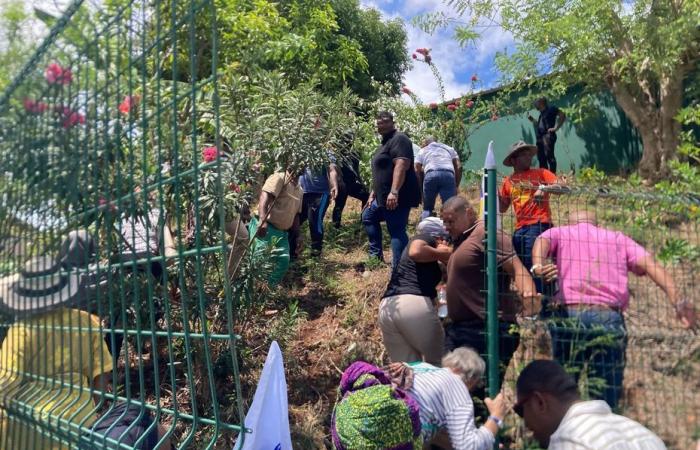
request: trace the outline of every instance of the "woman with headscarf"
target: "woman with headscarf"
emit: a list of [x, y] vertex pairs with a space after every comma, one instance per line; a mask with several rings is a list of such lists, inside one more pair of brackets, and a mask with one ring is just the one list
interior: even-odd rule
[[452, 250], [444, 240], [446, 233], [441, 220], [433, 217], [422, 220], [417, 227], [417, 234], [410, 240], [393, 272], [379, 307], [379, 321], [384, 343], [390, 358], [394, 362], [405, 362], [424, 361], [439, 365], [443, 350], [444, 334], [434, 302], [437, 292], [436, 287], [442, 279], [442, 270], [439, 263], [447, 263]]

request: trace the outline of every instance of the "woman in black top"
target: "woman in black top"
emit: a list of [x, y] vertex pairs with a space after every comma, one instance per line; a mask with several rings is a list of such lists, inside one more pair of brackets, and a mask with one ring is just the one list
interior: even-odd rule
[[450, 247], [442, 240], [446, 235], [441, 219], [431, 217], [421, 221], [417, 228], [417, 233], [405, 248], [397, 265], [393, 271], [390, 281], [381, 301], [379, 311], [379, 322], [385, 346], [392, 362], [405, 362], [424, 361], [439, 366], [443, 351], [444, 334], [433, 300], [437, 296], [436, 287], [443, 277], [439, 262], [447, 263], [451, 252]]

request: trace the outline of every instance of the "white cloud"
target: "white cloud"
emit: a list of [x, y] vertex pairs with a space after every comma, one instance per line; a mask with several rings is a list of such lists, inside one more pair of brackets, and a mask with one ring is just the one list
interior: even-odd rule
[[[493, 63], [494, 53], [514, 44], [512, 35], [491, 24], [480, 29], [482, 37], [476, 44], [467, 48], [461, 48], [453, 38], [454, 27], [440, 30], [430, 35], [413, 26], [410, 21], [415, 15], [431, 12], [444, 12], [448, 14], [454, 12], [441, 0], [361, 0], [362, 5], [379, 10], [386, 19], [398, 17], [404, 19], [408, 41], [408, 50], [410, 55], [416, 48], [425, 47], [432, 49], [431, 54], [435, 65], [442, 76], [445, 88], [445, 95], [448, 100], [467, 93], [471, 90], [470, 76], [475, 73], [480, 79], [488, 79], [488, 85], [478, 84], [475, 89], [492, 88], [497, 76]], [[414, 61], [413, 68], [404, 75], [405, 84], [425, 103], [440, 101], [439, 89], [429, 66], [423, 63]]]

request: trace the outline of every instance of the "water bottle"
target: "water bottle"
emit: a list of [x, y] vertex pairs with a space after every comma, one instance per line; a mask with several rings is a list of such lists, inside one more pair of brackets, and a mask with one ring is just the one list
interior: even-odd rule
[[438, 290], [438, 314], [439, 318], [443, 319], [447, 317], [448, 313], [447, 301], [446, 294], [446, 289], [444, 285], [441, 285]]

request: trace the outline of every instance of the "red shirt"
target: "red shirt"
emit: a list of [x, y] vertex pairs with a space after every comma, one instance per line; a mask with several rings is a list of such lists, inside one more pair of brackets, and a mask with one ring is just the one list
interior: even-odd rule
[[519, 173], [515, 173], [505, 178], [499, 192], [499, 197], [510, 199], [513, 206], [516, 217], [516, 229], [539, 222], [544, 223], [551, 223], [551, 213], [549, 205], [549, 194], [545, 193], [542, 201], [538, 203], [534, 199], [534, 195], [540, 184], [553, 184], [557, 182], [557, 178], [555, 174], [545, 169], [533, 168]]

